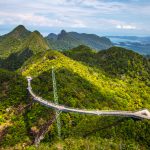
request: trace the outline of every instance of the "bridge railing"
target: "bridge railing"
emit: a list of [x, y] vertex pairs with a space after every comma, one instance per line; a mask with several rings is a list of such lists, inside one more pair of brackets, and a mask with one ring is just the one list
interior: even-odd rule
[[32, 91], [31, 82], [32, 78], [31, 77], [27, 77], [28, 83], [28, 88], [27, 88], [30, 94], [31, 94], [35, 101], [37, 101], [43, 105], [48, 106], [46, 107], [50, 107], [54, 109], [66, 112], [71, 112], [85, 114], [101, 115], [106, 116], [118, 116], [129, 117], [143, 119], [150, 119], [150, 112], [146, 109], [138, 111], [129, 111], [113, 110], [88, 110], [84, 109], [74, 108], [67, 107], [63, 105], [59, 105], [51, 102], [38, 96]]

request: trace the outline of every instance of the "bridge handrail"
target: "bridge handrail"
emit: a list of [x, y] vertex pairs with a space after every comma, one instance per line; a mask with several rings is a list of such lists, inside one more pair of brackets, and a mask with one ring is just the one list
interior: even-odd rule
[[35, 92], [32, 91], [31, 82], [32, 78], [31, 77], [27, 77], [28, 84], [28, 88], [27, 88], [30, 94], [31, 94], [35, 101], [37, 101], [42, 104], [57, 110], [67, 112], [71, 112], [87, 114], [99, 115], [106, 116], [118, 116], [129, 117], [141, 119], [150, 119], [150, 112], [146, 109], [138, 111], [129, 111], [113, 110], [90, 110], [75, 108], [67, 107], [63, 105], [59, 105], [46, 100], [40, 97], [33, 93]]

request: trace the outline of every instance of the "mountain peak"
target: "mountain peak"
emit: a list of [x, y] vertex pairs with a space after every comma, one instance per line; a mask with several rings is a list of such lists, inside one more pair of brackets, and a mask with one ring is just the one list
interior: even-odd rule
[[59, 34], [66, 34], [67, 32], [65, 30], [61, 30], [61, 33]]
[[30, 32], [31, 31], [28, 31], [23, 25], [19, 25], [15, 28], [9, 33], [7, 35], [11, 36], [15, 38], [19, 38], [18, 39], [26, 37]]
[[[57, 35], [50, 35], [46, 37], [47, 41], [53, 48], [53, 49], [64, 50], [68, 50], [76, 47], [80, 45], [84, 45], [89, 46], [89, 47], [98, 51], [104, 49], [105, 49], [109, 48], [114, 45], [111, 42], [108, 38], [99, 37], [98, 35], [92, 34], [81, 33], [73, 32], [66, 32], [65, 30], [61, 30], [61, 32]], [[61, 40], [61, 45], [60, 43]]]
[[49, 48], [45, 40], [39, 31], [36, 30], [32, 32], [28, 37], [22, 47], [24, 47], [21, 49], [29, 49], [33, 51], [33, 53], [37, 53], [41, 51], [47, 50]]
[[57, 35], [53, 33], [49, 33], [51, 34], [48, 34], [47, 38], [50, 39], [57, 39]]
[[36, 30], [32, 32], [31, 35], [32, 36], [36, 37], [43, 38], [42, 34], [38, 31]]
[[28, 30], [22, 25], [18, 25], [17, 27], [13, 29], [11, 33], [21, 32], [20, 33], [28, 32]]
[[85, 45], [80, 45], [72, 49], [72, 51], [87, 52], [89, 52], [93, 51], [91, 48]]
[[41, 33], [37, 30], [36, 30], [32, 32], [39, 35], [41, 35]]
[[65, 30], [61, 30], [60, 34], [58, 34], [58, 38], [56, 39], [60, 40], [64, 39], [68, 34], [67, 33]]
[[13, 30], [26, 30], [25, 26], [21, 25], [19, 25]]

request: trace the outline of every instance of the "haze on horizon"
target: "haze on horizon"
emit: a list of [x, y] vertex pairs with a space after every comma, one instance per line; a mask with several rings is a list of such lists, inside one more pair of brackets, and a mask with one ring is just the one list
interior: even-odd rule
[[132, 36], [130, 35], [137, 36], [150, 36], [150, 1], [146, 0], [57, 0], [53, 1], [45, 0], [44, 1], [40, 0], [36, 0], [32, 1], [28, 0], [9, 0], [5, 1], [0, 1], [0, 35], [4, 34], [11, 31], [15, 27], [20, 24], [22, 24], [27, 27], [30, 31], [36, 30], [40, 31], [44, 36], [52, 32], [55, 33], [59, 33], [63, 28], [67, 31], [72, 31], [89, 33], [93, 33], [97, 34], [101, 36], [108, 35], [116, 35], [123, 36], [121, 35]]

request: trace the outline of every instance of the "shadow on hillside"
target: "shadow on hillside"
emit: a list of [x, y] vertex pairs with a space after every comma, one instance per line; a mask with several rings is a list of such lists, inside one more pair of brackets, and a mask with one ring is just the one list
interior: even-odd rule
[[8, 58], [4, 59], [0, 59], [0, 68], [6, 69], [12, 71], [14, 71], [20, 68], [26, 60], [28, 60], [31, 56], [32, 58], [33, 52], [29, 49], [25, 49], [25, 50], [21, 52], [17, 52], [10, 55]]
[[[60, 104], [63, 104], [70, 107], [80, 108], [95, 109], [101, 109], [105, 107], [112, 109], [116, 107], [117, 110], [117, 105], [114, 101], [112, 96], [111, 101], [110, 100], [109, 94], [107, 94], [103, 91], [102, 91], [88, 81], [84, 79], [77, 74], [70, 71], [64, 68], [60, 68], [62, 69], [55, 71], [57, 86], [59, 101]], [[32, 83], [33, 91], [34, 89], [35, 93], [48, 100], [53, 101], [53, 90], [51, 70], [47, 71], [49, 72], [45, 72], [40, 75], [33, 80]]]
[[[117, 103], [113, 103], [113, 99], [112, 98], [111, 102], [106, 93], [106, 96], [88, 81], [80, 77], [78, 74], [71, 72], [64, 68], [60, 68], [62, 69], [55, 71], [57, 86], [59, 101], [60, 104], [70, 107], [78, 108], [91, 109], [103, 109], [105, 108], [116, 109], [118, 108]], [[137, 121], [132, 119], [119, 117], [103, 117], [99, 116], [87, 115], [71, 113], [62, 113], [61, 116], [61, 120], [62, 138], [65, 138], [71, 135], [72, 136], [87, 137], [91, 135], [96, 135], [102, 138], [107, 138], [107, 139], [115, 137], [117, 138], [122, 137], [123, 139], [122, 133], [124, 130], [124, 123], [126, 123], [126, 128], [130, 129], [130, 126], [127, 124], [133, 124]], [[49, 72], [45, 72], [33, 79], [32, 84], [33, 91], [38, 95], [45, 99], [52, 101], [53, 101], [53, 87], [52, 83], [51, 70], [47, 71]], [[49, 115], [49, 113], [44, 113], [47, 111], [52, 109], [46, 107], [41, 105], [41, 109], [43, 107], [43, 111], [42, 109], [39, 115], [34, 115], [39, 117], [43, 115], [45, 117]], [[54, 133], [49, 133], [47, 136], [47, 140], [50, 139], [53, 134]], [[34, 109], [38, 112], [38, 108]], [[39, 106], [40, 108], [40, 103]], [[124, 108], [119, 108], [122, 109]], [[55, 135], [57, 134], [56, 132]]]

